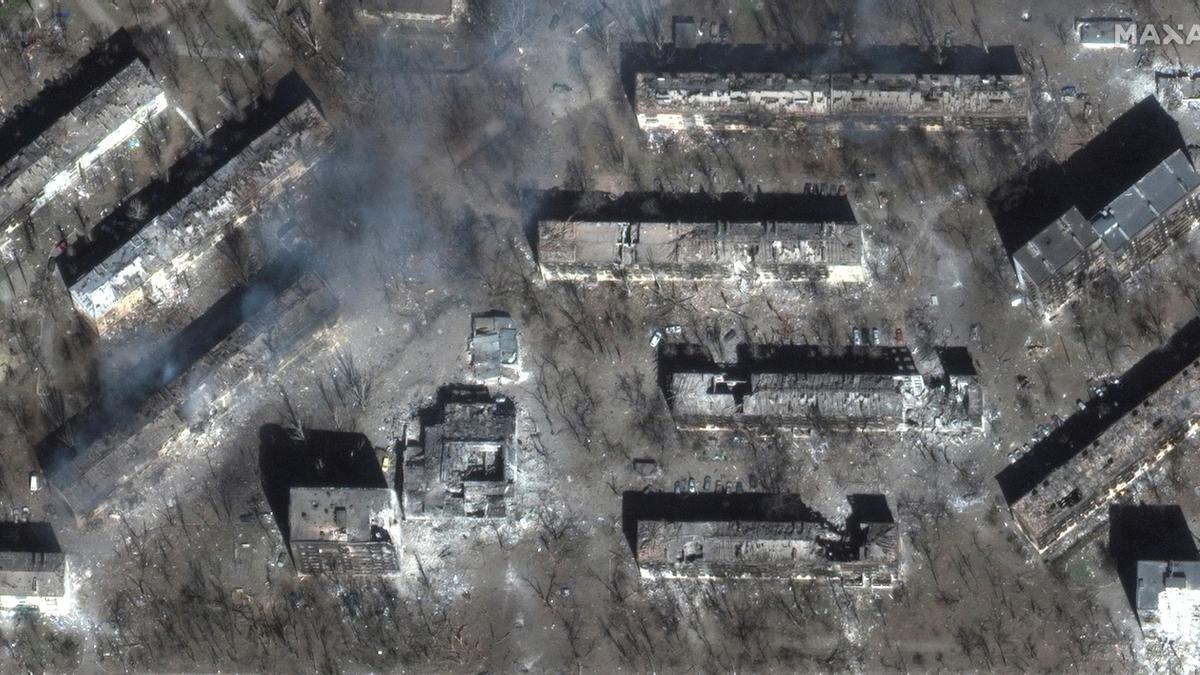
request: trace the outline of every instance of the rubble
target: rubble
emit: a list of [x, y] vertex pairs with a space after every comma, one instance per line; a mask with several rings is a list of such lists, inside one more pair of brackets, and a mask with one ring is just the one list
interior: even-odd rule
[[512, 485], [511, 472], [515, 461], [516, 439], [516, 405], [505, 396], [492, 397], [484, 387], [455, 385], [441, 388], [433, 405], [420, 411], [419, 441], [403, 447], [403, 472], [404, 510], [406, 518], [434, 518], [457, 517], [503, 518], [507, 513], [506, 503]]

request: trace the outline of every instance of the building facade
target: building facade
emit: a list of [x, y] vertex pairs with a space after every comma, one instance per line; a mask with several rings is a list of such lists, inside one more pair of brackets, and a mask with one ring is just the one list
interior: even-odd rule
[[1200, 176], [1183, 150], [1177, 150], [1118, 196], [1089, 220], [1074, 206], [1014, 252], [1012, 259], [1020, 287], [1044, 314], [1051, 317], [1102, 273], [1110, 271], [1124, 281], [1166, 250], [1172, 243], [1193, 230], [1200, 221]]
[[1014, 55], [1006, 59], [1012, 48], [993, 47], [994, 53], [970, 53], [966, 49], [949, 50], [939, 57], [903, 47], [877, 47], [860, 50], [756, 48], [746, 46], [720, 51], [713, 49], [674, 50], [668, 61], [631, 56], [633, 105], [640, 128], [645, 132], [744, 131], [755, 129], [791, 129], [818, 124], [853, 124], [864, 126], [940, 128], [953, 127], [1023, 128], [1028, 125], [1028, 83]]

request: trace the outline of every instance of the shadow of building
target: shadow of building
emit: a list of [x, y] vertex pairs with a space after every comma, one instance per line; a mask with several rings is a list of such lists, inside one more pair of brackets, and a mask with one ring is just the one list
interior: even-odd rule
[[1102, 132], [1060, 164], [1046, 151], [1034, 158], [1016, 175], [993, 190], [987, 198], [987, 205], [1009, 257], [1072, 207], [1076, 207], [1085, 219], [1091, 219], [1128, 188], [1177, 151], [1186, 151], [1186, 144], [1176, 121], [1162, 107], [1154, 96], [1148, 96], [1116, 119]]
[[1136, 611], [1136, 596], [1139, 561], [1187, 561], [1200, 560], [1200, 553], [1182, 510], [1178, 505], [1112, 505], [1109, 510], [1110, 527], [1109, 531], [1108, 550], [1116, 567], [1122, 586], [1131, 605]]

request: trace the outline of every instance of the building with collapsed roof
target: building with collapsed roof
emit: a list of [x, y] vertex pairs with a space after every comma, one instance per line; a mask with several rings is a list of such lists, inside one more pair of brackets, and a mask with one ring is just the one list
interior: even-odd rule
[[1040, 554], [1049, 558], [1062, 554], [1093, 531], [1103, 522], [1110, 504], [1158, 466], [1179, 446], [1193, 444], [1196, 431], [1200, 429], [1200, 417], [1192, 405], [1200, 391], [1200, 319], [1192, 320], [1165, 347], [1149, 355], [1121, 376], [1119, 388], [1066, 420], [1027, 453], [996, 476], [1017, 527]]
[[[226, 295], [202, 321], [197, 321], [128, 372], [123, 400], [94, 402], [37, 445], [36, 454], [49, 484], [61, 495], [78, 518], [105, 510], [119, 497], [131, 497], [120, 490], [129, 480], [161, 458], [161, 451], [181, 435], [232, 404], [235, 392], [247, 386], [248, 381], [269, 372], [301, 348], [301, 343], [334, 318], [338, 301], [321, 279], [311, 272], [298, 277], [294, 270], [259, 276], [255, 282]], [[135, 499], [141, 486], [133, 486], [131, 493]], [[286, 266], [280, 263], [268, 273]]]
[[399, 572], [399, 559], [396, 547], [399, 523], [394, 491], [388, 488], [292, 487], [289, 497], [290, 548], [298, 571], [302, 574], [340, 573], [345, 574], [382, 574]]
[[1173, 242], [1193, 230], [1200, 219], [1200, 176], [1183, 150], [1177, 150], [1088, 219], [1075, 205], [1014, 252], [1012, 259], [1021, 288], [1047, 315], [1053, 314], [1103, 271], [1111, 271], [1124, 280], [1159, 255]]
[[45, 614], [59, 614], [71, 610], [67, 556], [60, 550], [49, 523], [8, 522], [0, 524], [0, 610], [34, 609]]
[[1200, 561], [1139, 561], [1137, 565], [1136, 605], [1137, 617], [1146, 636], [1174, 642], [1194, 641], [1200, 632]]
[[419, 441], [403, 449], [403, 481], [404, 511], [407, 518], [454, 517], [505, 517], [512, 481], [510, 477], [516, 449], [516, 405], [505, 396], [493, 396], [483, 387], [454, 385], [440, 389], [433, 405], [421, 410]]
[[984, 394], [981, 380], [968, 351], [962, 347], [940, 347], [936, 350], [942, 370], [938, 388], [942, 397], [941, 405], [937, 406], [937, 410], [940, 414], [934, 424], [940, 428], [976, 431], [982, 430], [984, 426]]
[[720, 279], [749, 274], [761, 281], [822, 280], [832, 282], [862, 282], [864, 278], [862, 232], [844, 195], [704, 195], [633, 193], [616, 197], [602, 194], [586, 193], [544, 210], [537, 223], [537, 256], [543, 277], [553, 280], [687, 280]]
[[[35, 102], [0, 123], [0, 129], [23, 146], [7, 140], [0, 149], [0, 259], [6, 264], [35, 264], [46, 260], [67, 235], [62, 226], [63, 218], [92, 220], [109, 211], [111, 207], [150, 178], [147, 174], [129, 175], [121, 164], [141, 142], [163, 143], [163, 128], [151, 124], [171, 107], [168, 96], [135, 52], [122, 31], [83, 60], [79, 68], [88, 72], [66, 76], [64, 86], [81, 89], [90, 86], [88, 94], [29, 139], [21, 127], [40, 127], [36, 119], [42, 109], [56, 109], [55, 101]], [[47, 87], [46, 97], [70, 98], [73, 93], [53, 84]], [[38, 212], [55, 203], [64, 205], [49, 217]], [[96, 194], [108, 201], [83, 208], [81, 200], [95, 201]]]
[[924, 392], [924, 381], [916, 369], [910, 350], [903, 347], [857, 347], [838, 350], [811, 346], [742, 346], [735, 363], [717, 364], [705, 358], [695, 358], [696, 346], [672, 346], [659, 352], [659, 377], [678, 428], [685, 430], [716, 430], [746, 427], [896, 431], [904, 428], [917, 397]]
[[647, 54], [647, 49], [628, 48], [623, 57], [639, 127], [648, 132], [734, 131], [793, 128], [811, 124], [846, 123], [868, 126], [1023, 128], [1028, 125], [1028, 84], [1012, 47], [993, 47], [986, 51], [969, 48], [946, 50], [936, 57], [908, 47], [826, 48], [779, 48], [751, 45], [732, 47], [706, 45], [688, 50], [670, 50], [668, 60]]
[[75, 306], [102, 337], [118, 336], [127, 329], [156, 328], [159, 333], [170, 333], [196, 319], [232, 288], [244, 282], [261, 268], [268, 254], [264, 242], [272, 238], [267, 228], [278, 219], [269, 218], [270, 205], [294, 187], [324, 155], [332, 131], [312, 101], [305, 101], [277, 122], [164, 213], [157, 217], [90, 269], [72, 271], [70, 278], [63, 274]]
[[834, 524], [803, 506], [795, 495], [735, 494], [667, 494], [640, 496], [638, 492], [624, 494], [626, 528], [632, 526], [634, 550], [642, 579], [685, 579], [702, 580], [743, 578], [810, 581], [827, 578], [853, 590], [890, 590], [899, 583], [899, 531], [882, 497], [883, 514], [852, 514], [844, 524]]
[[472, 372], [476, 380], [483, 382], [495, 380], [505, 377], [516, 377], [519, 366], [518, 333], [515, 323], [510, 315], [501, 311], [471, 315], [471, 335], [468, 341], [468, 350]]

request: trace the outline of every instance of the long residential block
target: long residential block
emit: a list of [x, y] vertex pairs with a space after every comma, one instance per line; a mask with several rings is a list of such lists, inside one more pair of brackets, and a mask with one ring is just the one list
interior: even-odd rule
[[830, 195], [722, 195], [633, 193], [617, 196], [588, 192], [545, 209], [538, 222], [537, 257], [544, 278], [555, 280], [723, 280], [745, 275], [764, 282], [808, 280], [835, 282], [862, 282], [864, 278], [862, 232], [845, 197]]
[[790, 581], [830, 580], [853, 590], [890, 590], [899, 584], [900, 535], [883, 496], [869, 496], [884, 506], [873, 513], [853, 512], [844, 523], [832, 523], [802, 504], [796, 495], [756, 494], [669, 494], [647, 495], [624, 493], [626, 529], [634, 536], [634, 550], [642, 579], [685, 579], [692, 580], [747, 579]]
[[190, 323], [232, 288], [244, 282], [261, 268], [267, 258], [263, 241], [272, 238], [265, 225], [280, 219], [270, 218], [270, 205], [299, 181], [323, 158], [332, 131], [312, 102], [307, 101], [281, 119], [176, 204], [156, 218], [90, 270], [77, 272], [68, 280], [70, 295], [79, 312], [88, 319], [102, 337], [129, 328], [158, 327], [165, 334]]
[[733, 131], [789, 129], [814, 124], [845, 123], [867, 126], [942, 128], [951, 127], [1022, 128], [1028, 125], [1028, 84], [1012, 47], [992, 47], [987, 51], [960, 47], [934, 55], [909, 47], [830, 48], [708, 45], [684, 50], [664, 50], [663, 55], [641, 46], [626, 48], [625, 58], [638, 124], [646, 132]]
[[1200, 415], [1193, 406], [1200, 392], [1200, 318], [1189, 323], [1163, 349], [1151, 354], [1121, 376], [1119, 385], [1113, 385], [1103, 397], [1069, 418], [996, 477], [1016, 524], [1040, 555], [1050, 558], [1060, 555], [1094, 531], [1107, 518], [1109, 505], [1162, 463], [1175, 449], [1192, 444], [1200, 425]]

